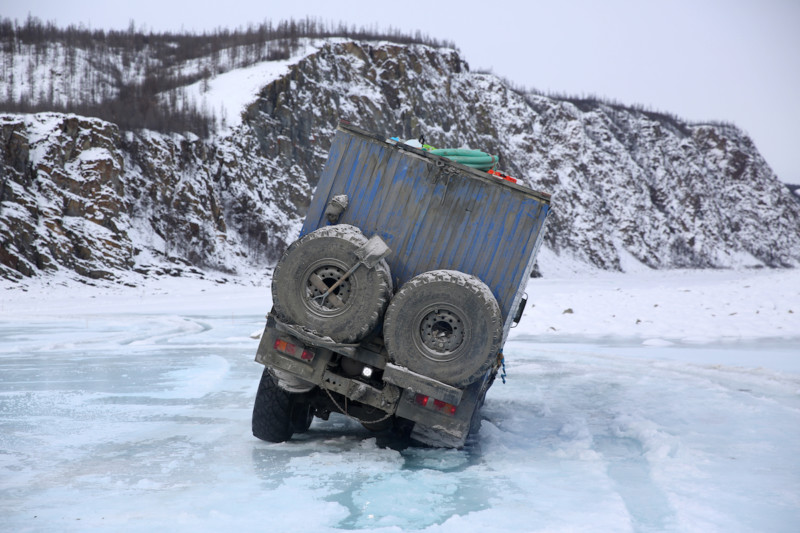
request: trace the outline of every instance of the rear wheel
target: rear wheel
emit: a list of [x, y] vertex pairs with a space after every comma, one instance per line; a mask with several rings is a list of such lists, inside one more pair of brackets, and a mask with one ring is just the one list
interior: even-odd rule
[[266, 368], [262, 374], [255, 400], [252, 418], [252, 432], [255, 437], [270, 442], [284, 442], [290, 439], [293, 434], [307, 431], [313, 418], [311, 407], [304, 394], [295, 394], [285, 391], [279, 387]]
[[422, 273], [408, 281], [397, 293], [387, 309], [384, 324], [384, 341], [390, 356], [394, 362], [413, 371], [458, 387], [471, 383], [483, 375], [490, 367], [499, 348], [502, 336], [502, 323], [500, 309], [489, 288], [479, 278], [456, 271], [440, 270]]

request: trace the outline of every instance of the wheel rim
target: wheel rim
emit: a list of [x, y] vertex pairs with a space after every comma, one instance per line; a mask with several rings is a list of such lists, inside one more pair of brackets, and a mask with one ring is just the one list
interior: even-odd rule
[[456, 358], [459, 348], [464, 344], [465, 336], [465, 326], [462, 313], [455, 309], [447, 307], [437, 307], [427, 309], [419, 314], [419, 335], [417, 343], [425, 356], [434, 361], [449, 361]]
[[329, 296], [323, 300], [322, 296], [326, 291], [322, 289], [321, 285], [327, 288], [331, 287], [339, 281], [347, 271], [346, 266], [328, 260], [328, 261], [314, 263], [307, 269], [303, 277], [304, 282], [303, 287], [305, 295], [303, 302], [306, 308], [317, 315], [329, 317], [342, 313], [349, 305], [352, 293], [355, 289], [352, 277], [345, 279], [331, 294], [338, 298], [343, 305], [335, 305], [334, 300]]

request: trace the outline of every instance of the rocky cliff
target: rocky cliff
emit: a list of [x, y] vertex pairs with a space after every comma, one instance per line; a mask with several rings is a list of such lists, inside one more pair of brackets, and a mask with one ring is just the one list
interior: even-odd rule
[[420, 137], [436, 147], [468, 146], [500, 155], [502, 169], [534, 188], [553, 193], [553, 212], [546, 235], [547, 257], [567, 256], [607, 269], [622, 269], [632, 258], [652, 268], [762, 266], [795, 266], [800, 264], [800, 204], [775, 176], [748, 137], [733, 126], [684, 123], [672, 117], [598, 102], [573, 102], [515, 91], [494, 75], [472, 72], [455, 51], [416, 45], [331, 41], [314, 50], [265, 86], [242, 112], [242, 124], [211, 140], [148, 132], [120, 133], [115, 125], [92, 118], [56, 114], [0, 115], [0, 273], [14, 280], [44, 271], [65, 270], [92, 278], [125, 279], [124, 273], [133, 270], [146, 274], [215, 271], [246, 273], [270, 267], [297, 233], [339, 118], [388, 136]]
[[3, 147], [3, 172], [0, 184], [0, 270], [6, 278], [35, 275], [41, 271], [68, 270], [89, 278], [124, 279], [123, 273], [132, 269], [142, 274], [176, 274], [213, 270], [232, 273], [246, 269], [271, 266], [287, 243], [289, 233], [295, 232], [298, 218], [297, 206], [307, 201], [308, 187], [269, 179], [269, 165], [252, 153], [246, 138], [223, 139], [216, 145], [179, 135], [167, 136], [149, 132], [121, 134], [113, 124], [86, 117], [46, 113], [34, 115], [0, 116], [0, 141]]

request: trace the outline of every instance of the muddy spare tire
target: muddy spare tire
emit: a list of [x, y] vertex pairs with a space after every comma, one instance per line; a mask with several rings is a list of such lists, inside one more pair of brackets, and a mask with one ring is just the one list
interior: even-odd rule
[[490, 289], [478, 278], [458, 271], [438, 270], [421, 274], [408, 281], [395, 295], [387, 309], [384, 324], [384, 341], [390, 357], [395, 363], [418, 373], [458, 387], [471, 383], [484, 374], [494, 362], [502, 340], [502, 318], [500, 308]]
[[351, 343], [360, 340], [373, 330], [381, 320], [392, 291], [391, 277], [388, 266], [383, 258], [372, 268], [361, 265], [328, 296], [323, 298], [328, 289], [340, 281], [359, 260], [354, 252], [367, 243], [367, 239], [357, 227], [342, 224], [324, 227], [308, 234], [290, 245], [276, 267], [272, 282], [272, 295], [275, 314], [282, 321], [302, 326], [321, 336], [326, 336], [339, 343]]

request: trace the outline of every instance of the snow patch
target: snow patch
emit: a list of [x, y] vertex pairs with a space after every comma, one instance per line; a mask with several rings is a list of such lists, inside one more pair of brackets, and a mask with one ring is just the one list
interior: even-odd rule
[[[665, 346], [671, 343], [696, 343], [729, 342], [760, 339], [799, 339], [800, 332], [800, 269], [777, 270], [673, 271], [643, 270], [633, 275], [598, 271], [582, 273], [567, 262], [563, 262], [550, 272], [558, 272], [560, 276], [532, 279], [528, 284], [529, 302], [521, 321], [509, 338], [546, 339], [573, 339], [577, 337], [606, 338], [634, 338], [646, 346]], [[553, 259], [545, 253], [545, 260]], [[551, 268], [556, 262], [547, 262]]]
[[259, 92], [268, 84], [289, 73], [291, 67], [306, 57], [318, 51], [322, 43], [312, 40], [305, 40], [305, 44], [293, 56], [286, 60], [264, 61], [248, 67], [235, 69], [217, 75], [206, 81], [202, 80], [183, 88], [187, 97], [198, 104], [199, 108], [215, 114], [218, 121], [217, 135], [221, 137], [231, 134], [233, 129], [241, 125], [243, 112], [247, 106], [257, 100]]

